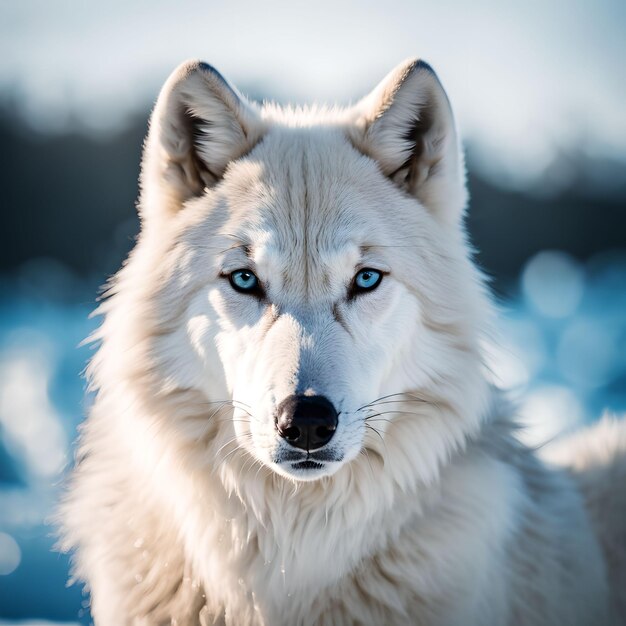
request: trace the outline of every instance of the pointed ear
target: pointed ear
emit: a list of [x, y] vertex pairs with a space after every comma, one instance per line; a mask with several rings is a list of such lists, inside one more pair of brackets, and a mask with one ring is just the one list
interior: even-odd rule
[[214, 68], [200, 61], [187, 61], [178, 67], [169, 78], [162, 89], [151, 117], [149, 133], [145, 143], [142, 163], [140, 211], [142, 215], [155, 210], [170, 213], [177, 211], [186, 200], [202, 194], [205, 189], [214, 185], [220, 180], [228, 164], [250, 150], [262, 136], [262, 124], [255, 107], [236, 91]]
[[355, 125], [350, 134], [357, 148], [378, 162], [382, 172], [408, 193], [414, 196], [437, 217], [449, 223], [457, 222], [462, 215], [466, 202], [465, 175], [463, 161], [458, 143], [452, 111], [445, 92], [433, 70], [425, 62], [413, 59], [399, 65], [367, 96], [354, 107]]

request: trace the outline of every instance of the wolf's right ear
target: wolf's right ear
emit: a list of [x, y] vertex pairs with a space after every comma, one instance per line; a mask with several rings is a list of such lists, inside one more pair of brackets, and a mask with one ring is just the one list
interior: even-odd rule
[[168, 79], [162, 89], [151, 117], [149, 132], [145, 143], [142, 163], [140, 213], [158, 211], [165, 214], [177, 211], [186, 200], [202, 194], [205, 188], [215, 185], [220, 179], [229, 163], [252, 149], [262, 135], [262, 124], [255, 107], [242, 96], [211, 66], [199, 61], [187, 61], [179, 66]]

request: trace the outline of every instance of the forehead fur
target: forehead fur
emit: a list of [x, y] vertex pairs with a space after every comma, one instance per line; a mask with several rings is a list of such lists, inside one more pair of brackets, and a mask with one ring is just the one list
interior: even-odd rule
[[417, 201], [401, 191], [383, 175], [377, 163], [354, 148], [341, 124], [330, 124], [324, 117], [321, 121], [314, 114], [310, 120], [301, 110], [295, 119], [287, 115], [290, 124], [275, 124], [248, 156], [231, 164], [224, 178], [222, 190], [226, 197], [233, 219], [227, 227], [273, 232], [278, 244], [292, 248], [307, 245], [320, 252], [353, 243], [359, 246], [375, 245], [393, 234], [395, 238], [410, 225], [424, 221], [424, 212]]

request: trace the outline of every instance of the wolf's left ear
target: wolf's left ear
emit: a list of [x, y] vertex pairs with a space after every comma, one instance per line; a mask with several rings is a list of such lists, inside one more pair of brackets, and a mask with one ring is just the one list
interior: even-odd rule
[[458, 222], [466, 205], [465, 173], [462, 156], [458, 143], [452, 111], [446, 94], [434, 71], [423, 61], [412, 59], [399, 65], [367, 96], [353, 107], [354, 124], [350, 132], [352, 140], [357, 148], [377, 161], [383, 173], [403, 189], [414, 196], [437, 217], [448, 223]]
[[162, 89], [152, 115], [142, 163], [140, 213], [158, 211], [163, 215], [177, 211], [186, 200], [202, 194], [205, 188], [214, 186], [221, 178], [230, 162], [252, 149], [262, 135], [262, 125], [255, 107], [242, 96], [209, 64], [193, 60], [181, 64], [168, 79]]

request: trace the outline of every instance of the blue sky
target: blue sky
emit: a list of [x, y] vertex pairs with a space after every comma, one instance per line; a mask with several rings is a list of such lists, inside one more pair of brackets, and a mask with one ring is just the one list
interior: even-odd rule
[[473, 141], [480, 153], [506, 171], [528, 178], [539, 172], [558, 150], [575, 144], [594, 154], [626, 158], [626, 3], [621, 0], [564, 0], [511, 2], [492, 0], [453, 0], [431, 1], [387, 0], [383, 2], [323, 0], [314, 3], [240, 0], [221, 2], [142, 0], [73, 1], [65, 0], [0, 0], [0, 92], [17, 100], [22, 113], [37, 127], [58, 128], [78, 120], [81, 125], [101, 131], [117, 126], [130, 111], [141, 110], [153, 100], [167, 74], [184, 58], [200, 57], [216, 66], [227, 78], [243, 89], [283, 101], [347, 101], [356, 99], [374, 85], [391, 67], [408, 56], [422, 56], [434, 66], [449, 91], [464, 137]]

